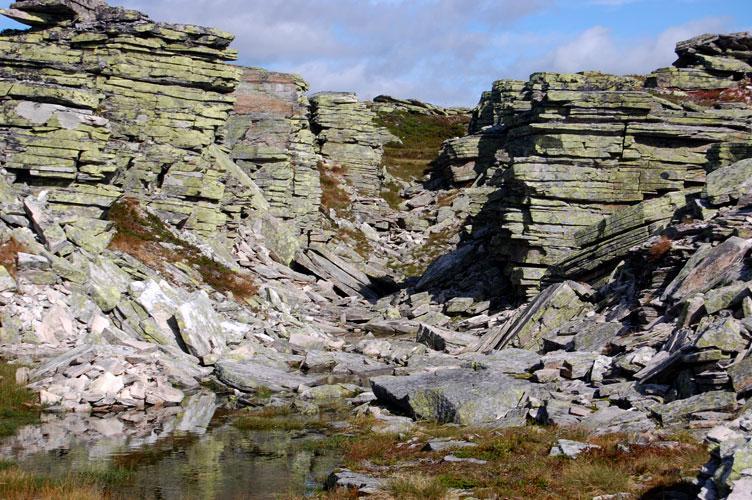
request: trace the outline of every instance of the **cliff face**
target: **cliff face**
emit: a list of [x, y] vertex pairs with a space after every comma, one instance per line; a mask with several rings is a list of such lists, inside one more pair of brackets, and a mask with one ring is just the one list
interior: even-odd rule
[[0, 73], [2, 165], [17, 178], [37, 190], [50, 189], [49, 201], [61, 211], [73, 211], [95, 218], [124, 192], [149, 198], [150, 205], [169, 221], [206, 235], [239, 221], [243, 206], [234, 195], [228, 172], [216, 156], [221, 154], [213, 146], [231, 111], [240, 70], [225, 63], [237, 56], [228, 46], [234, 37], [221, 31], [190, 26], [155, 23], [141, 13], [106, 6], [100, 2], [25, 2], [16, 3], [8, 14], [35, 27], [27, 32], [5, 32], [0, 39], [2, 66]]
[[[441, 160], [445, 175], [457, 182], [464, 171], [473, 170], [498, 190], [486, 206], [485, 220], [494, 236], [495, 254], [507, 263], [507, 273], [513, 283], [529, 295], [535, 293], [541, 282], [551, 276], [551, 267], [566, 261], [560, 270], [567, 277], [577, 277], [615, 259], [641, 240], [685, 203], [683, 198], [695, 195], [704, 184], [706, 172], [732, 163], [749, 151], [752, 112], [744, 101], [732, 97], [749, 72], [751, 38], [746, 33], [721, 37], [703, 37], [680, 44], [676, 51], [680, 57], [674, 68], [659, 70], [647, 78], [621, 77], [589, 73], [567, 75], [546, 73], [533, 74], [528, 82], [499, 81], [482, 98], [474, 113], [470, 136], [446, 143]], [[571, 254], [589, 249], [586, 266]], [[666, 193], [678, 193], [671, 201], [649, 202]], [[627, 213], [623, 209], [645, 202], [641, 207]]]
[[308, 87], [305, 81], [294, 75], [270, 72], [260, 69], [247, 68], [243, 72], [240, 84], [235, 92], [236, 104], [227, 125], [226, 143], [231, 149], [231, 157], [256, 183], [262, 190], [271, 207], [271, 212], [282, 219], [290, 220], [300, 228], [311, 227], [317, 224], [321, 195], [319, 173], [316, 165], [322, 160], [317, 150], [316, 138], [310, 130], [310, 106], [306, 93]]

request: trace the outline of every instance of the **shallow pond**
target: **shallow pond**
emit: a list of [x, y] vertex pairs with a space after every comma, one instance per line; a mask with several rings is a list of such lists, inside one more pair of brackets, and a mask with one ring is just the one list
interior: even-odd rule
[[105, 471], [115, 468], [128, 470], [127, 478], [113, 487], [114, 498], [198, 499], [227, 498], [261, 499], [310, 494], [320, 487], [323, 479], [338, 464], [337, 452], [316, 450], [315, 441], [324, 438], [319, 432], [303, 430], [241, 430], [234, 425], [238, 414], [219, 411], [213, 394], [196, 395], [182, 407], [144, 412], [102, 416], [47, 416], [42, 424], [23, 428], [16, 436], [0, 443], [0, 457], [13, 460], [25, 471], [54, 478], [64, 478], [71, 472]]

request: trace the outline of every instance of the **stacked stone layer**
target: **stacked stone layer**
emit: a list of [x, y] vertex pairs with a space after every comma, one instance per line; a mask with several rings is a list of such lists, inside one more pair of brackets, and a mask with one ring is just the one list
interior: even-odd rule
[[233, 36], [217, 30], [191, 26], [154, 23], [143, 14], [92, 2], [20, 2], [4, 13], [23, 22], [23, 13], [45, 19], [46, 23], [26, 32], [8, 31], [0, 35], [0, 109], [0, 141], [3, 145], [0, 163], [18, 180], [39, 188], [53, 188], [49, 200], [54, 204], [96, 219], [122, 192], [149, 197], [154, 208], [172, 222], [207, 235], [240, 220], [242, 208], [215, 151], [211, 149], [234, 104], [232, 93], [238, 82], [240, 70], [225, 63], [237, 57], [235, 51], [228, 48]]
[[[649, 78], [611, 76], [598, 73], [563, 74], [536, 73], [527, 82], [499, 81], [482, 98], [474, 113], [470, 136], [446, 142], [439, 163], [443, 175], [457, 182], [457, 172], [472, 167], [484, 183], [499, 188], [483, 210], [484, 229], [493, 234], [495, 254], [507, 263], [507, 276], [530, 297], [551, 274], [551, 267], [566, 261], [556, 272], [576, 278], [593, 270], [592, 262], [603, 264], [616, 259], [674, 215], [674, 211], [648, 201], [670, 192], [679, 194], [668, 204], [677, 209], [685, 205], [680, 196], [694, 197], [704, 185], [706, 173], [742, 158], [748, 153], [752, 126], [752, 110], [744, 103], [697, 104], [689, 94], [675, 89], [681, 82], [655, 76], [670, 72], [697, 77], [689, 89], [715, 89], [737, 85], [749, 72], [745, 61], [750, 52], [740, 49], [751, 44], [749, 34], [740, 34], [721, 37], [702, 37], [679, 45], [676, 52], [681, 56], [674, 70], [660, 70]], [[607, 217], [622, 217], [621, 210], [639, 204], [644, 205], [624, 223], [609, 223]], [[713, 60], [715, 65], [697, 66], [699, 61]], [[728, 85], [719, 85], [718, 78], [726, 78]]]
[[270, 72], [260, 69], [249, 68], [244, 70], [241, 82], [235, 93], [237, 99], [234, 110], [227, 124], [227, 144], [231, 149], [231, 157], [260, 187], [270, 205], [272, 214], [285, 220], [290, 219], [301, 227], [316, 225], [321, 194], [317, 164], [321, 159], [316, 150], [316, 139], [309, 127], [309, 101], [305, 94], [308, 88], [307, 83], [295, 75]]
[[311, 99], [312, 107], [312, 122], [314, 130], [317, 134], [321, 154], [323, 158], [337, 165], [344, 167], [346, 179], [363, 195], [374, 196], [379, 194], [383, 180], [382, 167], [383, 145], [393, 139], [387, 130], [375, 125], [376, 114], [372, 111], [352, 93], [342, 93], [328, 92], [314, 95]]

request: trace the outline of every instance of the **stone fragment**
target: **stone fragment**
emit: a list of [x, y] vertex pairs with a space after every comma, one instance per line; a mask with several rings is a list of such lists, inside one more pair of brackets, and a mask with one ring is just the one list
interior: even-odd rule
[[559, 439], [550, 451], [549, 456], [561, 456], [572, 459], [577, 458], [580, 454], [596, 449], [600, 449], [601, 446], [564, 439]]
[[325, 485], [328, 490], [342, 489], [349, 490], [354, 490], [363, 494], [371, 494], [376, 493], [384, 489], [386, 485], [383, 480], [363, 474], [353, 472], [347, 469], [341, 469], [331, 473], [326, 480]]
[[207, 294], [203, 291], [198, 291], [191, 296], [190, 300], [177, 307], [175, 317], [183, 342], [189, 353], [199, 358], [203, 358], [212, 354], [221, 354], [226, 344], [219, 316], [217, 315]]
[[448, 352], [454, 349], [469, 346], [476, 343], [478, 339], [473, 335], [456, 332], [424, 324], [420, 324], [416, 339], [416, 342], [424, 344], [432, 349], [439, 351], [444, 351]]
[[689, 418], [694, 414], [707, 411], [732, 411], [736, 409], [737, 405], [736, 395], [732, 393], [721, 391], [704, 393], [685, 399], [675, 401], [667, 404], [656, 406], [651, 409], [657, 416], [664, 426], [673, 426], [688, 422]]
[[291, 392], [296, 390], [299, 386], [304, 385], [308, 380], [303, 376], [281, 370], [281, 369], [263, 365], [252, 361], [238, 361], [220, 360], [216, 365], [216, 374], [220, 381], [230, 386], [246, 392], [269, 390], [276, 392]]
[[692, 294], [706, 292], [729, 278], [733, 279], [739, 271], [735, 268], [742, 260], [752, 246], [752, 240], [746, 240], [732, 236], [718, 246], [708, 250], [697, 262], [690, 260], [680, 274], [666, 289], [664, 297], [669, 297], [676, 301], [680, 300]]
[[465, 448], [473, 448], [479, 445], [476, 443], [466, 441], [447, 439], [434, 439], [429, 441], [428, 441], [422, 450], [425, 451], [440, 451], [453, 450]]
[[588, 304], [582, 300], [592, 292], [588, 287], [571, 281], [567, 281], [550, 287], [538, 295], [528, 306], [500, 328], [490, 332], [481, 340], [478, 350], [485, 352], [495, 349], [501, 349], [510, 344], [516, 347], [532, 350], [539, 350], [542, 346], [542, 338], [551, 332], [585, 311]]

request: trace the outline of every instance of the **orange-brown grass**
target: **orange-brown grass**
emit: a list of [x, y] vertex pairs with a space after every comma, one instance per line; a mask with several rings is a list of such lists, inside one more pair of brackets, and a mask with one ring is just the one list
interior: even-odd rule
[[10, 239], [0, 245], [0, 263], [14, 279], [16, 277], [17, 269], [17, 259], [18, 253], [26, 252], [28, 250], [23, 245], [13, 238]]
[[[698, 443], [683, 438], [675, 448], [629, 445], [629, 451], [622, 451], [618, 445], [629, 442], [625, 434], [590, 438], [583, 430], [533, 426], [496, 431], [422, 424], [412, 436], [422, 443], [433, 437], [469, 439], [477, 443], [478, 447], [439, 452], [421, 452], [421, 446], [411, 446], [392, 436], [380, 436], [364, 428], [358, 436], [340, 442], [344, 465], [354, 470], [387, 479], [391, 493], [399, 498], [439, 498], [448, 489], [463, 489], [477, 497], [577, 499], [622, 492], [632, 493], [635, 497], [682, 485], [683, 478], [695, 476], [708, 457], [707, 450]], [[602, 448], [584, 453], [575, 459], [548, 456], [552, 447], [561, 438], [594, 443]], [[442, 458], [449, 453], [466, 458], [475, 458], [487, 461], [485, 465], [442, 462]]]
[[112, 498], [111, 492], [115, 491], [117, 487], [133, 479], [133, 475], [130, 470], [114, 466], [103, 469], [99, 468], [71, 473], [61, 478], [54, 478], [39, 474], [30, 473], [11, 463], [0, 462], [0, 498], [11, 500], [93, 500]]
[[656, 262], [660, 260], [669, 253], [673, 246], [673, 241], [665, 235], [660, 237], [658, 241], [651, 246], [648, 250], [648, 262]]
[[197, 248], [176, 237], [158, 217], [141, 209], [138, 200], [131, 198], [124, 198], [113, 205], [109, 211], [109, 219], [115, 224], [116, 234], [110, 245], [111, 249], [121, 251], [130, 255], [156, 270], [164, 271], [166, 263], [183, 263], [193, 268], [199, 273], [206, 284], [221, 292], [231, 292], [234, 296], [242, 299], [251, 297], [257, 293], [258, 289], [252, 277], [248, 274], [235, 272], [226, 266], [207, 257]]
[[352, 201], [348, 193], [342, 186], [346, 183], [344, 167], [338, 165], [328, 166], [320, 162], [318, 167], [320, 174], [322, 194], [321, 203], [321, 209], [327, 213], [330, 209], [334, 209], [340, 217], [347, 217], [350, 213]]

